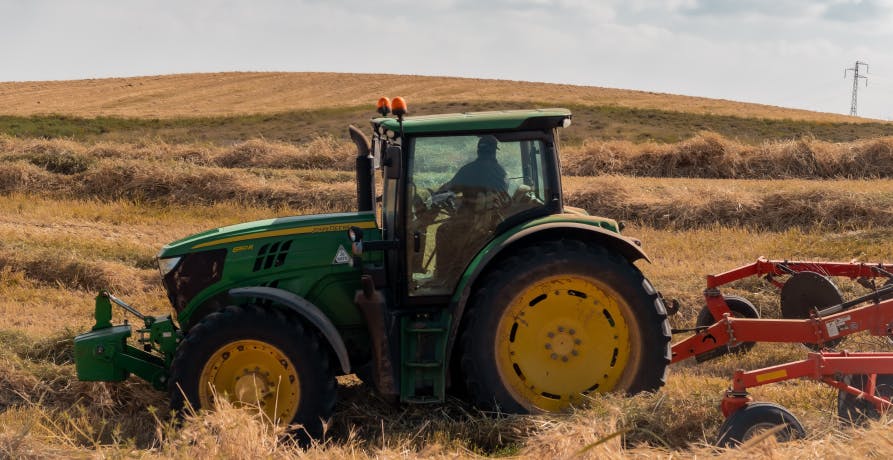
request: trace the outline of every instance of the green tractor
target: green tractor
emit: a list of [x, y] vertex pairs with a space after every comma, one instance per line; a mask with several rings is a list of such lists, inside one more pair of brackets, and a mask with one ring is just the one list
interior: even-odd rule
[[[147, 316], [106, 291], [97, 296], [94, 329], [74, 338], [78, 378], [89, 381], [122, 381], [133, 373], [170, 394], [172, 409], [211, 408], [218, 397], [259, 408], [273, 423], [301, 425], [312, 436], [318, 436], [336, 404], [336, 376], [354, 373], [388, 399], [405, 403], [438, 403], [449, 390], [484, 409], [515, 413], [559, 411], [586, 401], [588, 393], [653, 391], [663, 384], [670, 357], [667, 312], [660, 294], [632, 263], [646, 257], [638, 240], [623, 236], [617, 221], [591, 215], [562, 201], [558, 130], [571, 124], [571, 112], [561, 108], [406, 117], [405, 101], [381, 99], [378, 118], [371, 119], [371, 139], [351, 125], [349, 133], [357, 148], [356, 171], [358, 212], [278, 218], [214, 229], [165, 245], [157, 258], [174, 315]], [[145, 323], [130, 346], [131, 326], [111, 324], [113, 303], [131, 312]]]

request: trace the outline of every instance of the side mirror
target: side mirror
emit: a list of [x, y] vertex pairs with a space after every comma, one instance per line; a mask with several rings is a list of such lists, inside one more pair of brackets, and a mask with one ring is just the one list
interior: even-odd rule
[[351, 226], [348, 230], [348, 237], [351, 242], [354, 243], [362, 242], [363, 238], [363, 233], [362, 229], [356, 226]]
[[[372, 149], [373, 163], [373, 167], [376, 171], [382, 167], [382, 155], [378, 144]], [[376, 141], [375, 140], [376, 144], [380, 141]]]
[[350, 264], [355, 267], [359, 267], [361, 264], [361, 260], [363, 253], [363, 230], [356, 226], [352, 226], [347, 230], [348, 237], [351, 242], [353, 257]]
[[391, 145], [385, 150], [385, 158], [382, 164], [389, 169], [387, 169], [387, 178], [392, 179], [397, 179], [401, 176], [402, 162], [402, 150], [399, 146]]

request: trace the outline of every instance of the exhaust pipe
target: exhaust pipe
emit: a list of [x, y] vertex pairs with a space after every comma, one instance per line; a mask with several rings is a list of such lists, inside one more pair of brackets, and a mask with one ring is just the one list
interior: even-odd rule
[[348, 128], [351, 139], [357, 147], [356, 168], [357, 208], [359, 212], [374, 211], [374, 170], [373, 159], [371, 155], [371, 150], [370, 141], [361, 130], [352, 125]]

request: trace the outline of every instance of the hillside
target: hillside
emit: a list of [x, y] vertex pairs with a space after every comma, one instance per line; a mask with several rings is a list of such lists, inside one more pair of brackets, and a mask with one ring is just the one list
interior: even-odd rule
[[809, 138], [832, 142], [846, 142], [893, 135], [893, 123], [837, 115], [720, 100], [604, 88], [493, 80], [385, 75], [297, 73], [226, 73], [54, 82], [0, 83], [0, 134], [21, 137], [64, 138], [93, 143], [102, 141], [139, 142], [148, 139], [170, 143], [198, 142], [226, 146], [256, 138], [302, 144], [323, 135], [346, 140], [346, 125], [364, 126], [373, 113], [372, 106], [380, 95], [402, 95], [409, 100], [411, 114], [424, 114], [564, 106], [574, 112], [574, 125], [562, 132], [563, 143], [577, 146], [589, 139], [668, 143], [680, 142], [706, 131], [756, 146], [762, 142]]
[[704, 115], [719, 115], [777, 120], [785, 119], [816, 122], [860, 123], [876, 121], [839, 115], [722, 100], [608, 88], [499, 80], [371, 74], [319, 73], [211, 73], [66, 81], [0, 83], [0, 114], [22, 116], [60, 114], [81, 117], [115, 116], [120, 117], [161, 118], [230, 116], [240, 114], [260, 114], [367, 106], [383, 95], [405, 97], [414, 105], [437, 102], [444, 103], [476, 104], [483, 100], [519, 103], [543, 103], [550, 106], [613, 106], [627, 108], [665, 110]]

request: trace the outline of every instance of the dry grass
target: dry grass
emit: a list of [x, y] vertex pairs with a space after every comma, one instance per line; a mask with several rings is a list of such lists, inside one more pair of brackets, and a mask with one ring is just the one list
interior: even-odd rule
[[[568, 204], [584, 208], [593, 213], [660, 228], [682, 229], [717, 225], [754, 227], [758, 229], [781, 230], [794, 227], [836, 230], [870, 226], [881, 227], [893, 224], [893, 182], [888, 180], [860, 181], [845, 180], [825, 181], [793, 180], [782, 182], [749, 180], [743, 181], [633, 178], [617, 176], [569, 177], [564, 186]], [[18, 193], [26, 190], [37, 196], [59, 199], [89, 198], [106, 202], [124, 201], [162, 206], [232, 203], [237, 205], [285, 207], [303, 215], [318, 209], [349, 211], [355, 207], [355, 186], [346, 180], [351, 174], [319, 174], [315, 172], [265, 169], [243, 170], [165, 162], [151, 162], [117, 159], [97, 161], [85, 171], [72, 174], [53, 173], [23, 161], [0, 164], [0, 193]]]
[[[804, 357], [800, 346], [757, 346], [749, 355], [724, 357], [706, 364], [683, 363], [674, 367], [667, 386], [656, 394], [595, 396], [588, 407], [562, 416], [510, 416], [482, 412], [454, 399], [435, 406], [391, 406], [351, 376], [340, 378], [339, 402], [325, 441], [304, 451], [249, 412], [228, 407], [188, 417], [179, 429], [173, 429], [165, 396], [134, 378], [120, 385], [77, 382], [71, 358], [71, 336], [90, 327], [95, 290], [110, 287], [147, 312], [164, 313], [169, 308], [159, 285], [153, 259], [159, 245], [202, 229], [262, 218], [354, 208], [352, 173], [337, 169], [342, 147], [323, 137], [313, 151], [257, 140], [227, 148], [198, 145], [138, 144], [86, 144], [0, 137], [0, 279], [0, 454], [0, 458], [97, 457], [188, 458], [474, 458], [481, 455], [529, 458], [584, 458], [767, 457], [771, 458], [868, 457], [887, 450], [892, 439], [886, 420], [857, 431], [839, 423], [834, 414], [835, 391], [812, 382], [787, 382], [754, 390], [756, 399], [777, 402], [791, 409], [806, 426], [811, 438], [784, 446], [768, 440], [728, 452], [710, 447], [722, 418], [717, 406], [730, 375], [737, 367], [756, 368]], [[639, 266], [665, 295], [680, 299], [684, 306], [673, 326], [690, 326], [702, 303], [703, 276], [747, 263], [761, 255], [797, 259], [889, 261], [893, 243], [889, 229], [893, 189], [892, 180], [727, 180], [601, 176], [567, 178], [565, 190], [570, 202], [631, 223], [625, 233], [641, 238], [655, 263]], [[767, 284], [751, 279], [727, 290], [750, 298], [767, 316], [778, 315], [778, 296]], [[842, 286], [848, 295], [858, 291], [854, 285]]]
[[717, 225], [746, 227], [755, 229], [780, 231], [791, 228], [837, 230], [848, 230], [870, 227], [889, 227], [893, 222], [893, 180], [845, 180], [823, 181], [797, 180], [778, 181], [766, 180], [664, 179], [600, 176], [596, 177], [571, 177], [564, 180], [564, 190], [568, 203], [588, 210], [593, 213], [654, 227], [682, 230]]
[[752, 179], [780, 179], [799, 178], [816, 179], [839, 178], [893, 178], [893, 138], [880, 138], [844, 143], [830, 143], [808, 138], [797, 140], [764, 143], [757, 147], [733, 141], [712, 133], [702, 133], [694, 138], [674, 144], [660, 144], [654, 143], [636, 144], [626, 141], [587, 141], [582, 146], [564, 149], [563, 172], [568, 175], [589, 176], [604, 174], [616, 174], [632, 176]]
[[[730, 356], [716, 363], [678, 369], [661, 392], [628, 397], [613, 395], [595, 397], [588, 408], [564, 415], [542, 416], [512, 416], [480, 413], [456, 400], [434, 406], [393, 407], [382, 402], [355, 380], [342, 378], [335, 419], [323, 441], [303, 450], [253, 413], [223, 404], [217, 411], [188, 415], [181, 426], [176, 427], [164, 410], [165, 399], [136, 379], [123, 384], [91, 384], [73, 380], [68, 336], [60, 335], [33, 343], [20, 336], [0, 335], [6, 351], [0, 357], [7, 371], [0, 379], [0, 455], [11, 458], [43, 458], [49, 455], [69, 457], [222, 458], [262, 459], [267, 458], [479, 458], [480, 454], [526, 458], [664, 458], [720, 455], [726, 458], [811, 458], [822, 457], [870, 458], [892, 440], [886, 420], [855, 430], [836, 421], [831, 410], [835, 394], [825, 386], [804, 382], [774, 385], [753, 393], [759, 399], [776, 401], [794, 410], [811, 435], [805, 440], [781, 446], [769, 439], [724, 452], [709, 446], [722, 419], [716, 404], [727, 381], [726, 371], [736, 360]], [[772, 362], [795, 358], [804, 351], [792, 347], [780, 350], [759, 347], [749, 356]], [[748, 359], [740, 365], [755, 365], [758, 359]]]
[[617, 89], [514, 81], [392, 75], [331, 73], [217, 73], [81, 80], [77, 81], [0, 83], [0, 106], [6, 115], [62, 114], [89, 117], [112, 116], [152, 118], [188, 117], [280, 112], [335, 107], [369, 106], [381, 96], [404, 96], [413, 104], [436, 102], [461, 102], [491, 100], [529, 104], [538, 101], [545, 101], [552, 105], [614, 106], [665, 110], [668, 106], [679, 112], [725, 115], [754, 118], [804, 120], [822, 122], [863, 122], [871, 120], [840, 115], [713, 99]]
[[61, 139], [18, 138], [0, 134], [0, 158], [5, 162], [24, 161], [48, 171], [63, 174], [82, 173], [101, 160], [132, 160], [144, 162], [160, 162], [169, 161], [187, 165], [230, 168], [312, 169], [337, 170], [353, 170], [355, 151], [353, 144], [330, 137], [321, 136], [299, 145], [261, 139], [254, 139], [227, 147], [199, 144], [171, 144], [148, 140], [135, 143], [122, 143], [104, 142], [88, 144]]
[[[342, 378], [338, 406], [326, 442], [302, 451], [248, 413], [230, 408], [190, 417], [178, 431], [171, 428], [163, 397], [135, 378], [124, 384], [89, 384], [75, 381], [71, 362], [70, 331], [86, 329], [92, 294], [70, 286], [46, 287], [26, 273], [12, 271], [0, 278], [5, 304], [16, 303], [18, 298], [33, 297], [44, 302], [1, 315], [5, 318], [28, 318], [38, 330], [21, 323], [11, 325], [17, 332], [4, 328], [0, 334], [0, 359], [5, 371], [0, 378], [0, 454], [16, 458], [43, 457], [140, 456], [150, 458], [471, 458], [480, 455], [515, 455], [524, 458], [666, 458], [672, 456], [712, 455], [718, 452], [709, 446], [722, 419], [716, 405], [730, 373], [737, 367], [753, 368], [799, 358], [804, 352], [798, 347], [758, 347], [745, 357], [726, 357], [701, 366], [677, 365], [667, 387], [656, 394], [629, 398], [613, 395], [594, 398], [591, 407], [568, 416], [505, 416], [481, 413], [453, 399], [442, 405], [394, 407], [378, 399], [370, 389], [349, 378]], [[657, 264], [641, 266], [658, 287], [685, 289], [696, 296], [705, 269], [746, 262], [740, 248], [777, 254], [790, 248], [794, 256], [812, 246], [821, 246], [830, 236], [792, 231], [784, 234], [759, 234], [740, 229], [716, 229], [684, 234], [639, 227], [629, 232], [648, 240]], [[775, 455], [809, 457], [800, 451], [820, 455], [871, 454], [854, 441], [854, 436], [876, 438], [865, 445], [877, 447], [888, 440], [884, 425], [855, 433], [833, 420], [833, 392], [818, 384], [792, 382], [754, 391], [756, 398], [781, 403], [797, 413], [813, 437], [794, 446], [775, 446], [769, 442], [722, 454], [730, 457]], [[874, 247], [858, 239], [829, 255], [838, 258], [855, 248], [866, 252], [868, 261], [890, 251], [890, 246]], [[712, 241], [716, 261], [682, 256], [694, 253]], [[70, 299], [81, 298], [76, 307], [59, 309], [55, 293], [66, 293]], [[143, 308], [148, 297], [164, 297], [159, 290], [130, 298]], [[692, 318], [698, 302], [692, 302], [677, 319]], [[164, 312], [162, 300], [148, 306]], [[144, 225], [144, 233], [152, 233], [152, 226]], [[738, 287], [753, 294], [753, 286]]]
[[354, 186], [345, 182], [330, 184], [323, 182], [301, 180], [299, 175], [294, 176], [268, 171], [254, 173], [214, 167], [184, 166], [177, 168], [170, 164], [122, 160], [105, 160], [84, 172], [70, 175], [52, 173], [24, 162], [0, 164], [0, 193], [16, 193], [29, 190], [40, 196], [63, 198], [75, 197], [92, 198], [106, 201], [125, 200], [158, 204], [210, 204], [224, 202], [252, 205], [287, 206], [304, 212], [321, 206], [334, 209], [349, 210]]
[[212, 160], [213, 164], [225, 167], [237, 168], [256, 167], [292, 169], [334, 169], [349, 170], [353, 168], [355, 152], [353, 144], [348, 144], [329, 137], [320, 137], [297, 148], [291, 144], [253, 140], [239, 144], [228, 151], [219, 154]]
[[[883, 177], [893, 176], [893, 141], [889, 138], [838, 144], [806, 140], [766, 144], [755, 149], [709, 134], [682, 143], [662, 146], [610, 142], [567, 151], [564, 172], [575, 174], [602, 174], [594, 177], [567, 177], [564, 188], [569, 203], [594, 213], [659, 228], [683, 229], [715, 225], [738, 226], [772, 230], [792, 228], [852, 229], [867, 226], [881, 227], [893, 225], [893, 183]], [[241, 206], [284, 207], [303, 214], [320, 209], [347, 211], [355, 206], [353, 175], [350, 170], [352, 146], [324, 136], [302, 147], [256, 139], [226, 148], [195, 144], [138, 143], [134, 144], [102, 143], [91, 145], [64, 140], [21, 139], [0, 136], [0, 193], [27, 193], [54, 199], [92, 199], [108, 202], [126, 201], [160, 206], [232, 203]], [[737, 178], [800, 178], [782, 181], [748, 180], [654, 179], [604, 175], [617, 172], [635, 176]], [[841, 180], [845, 178], [862, 178], [878, 180]]]

